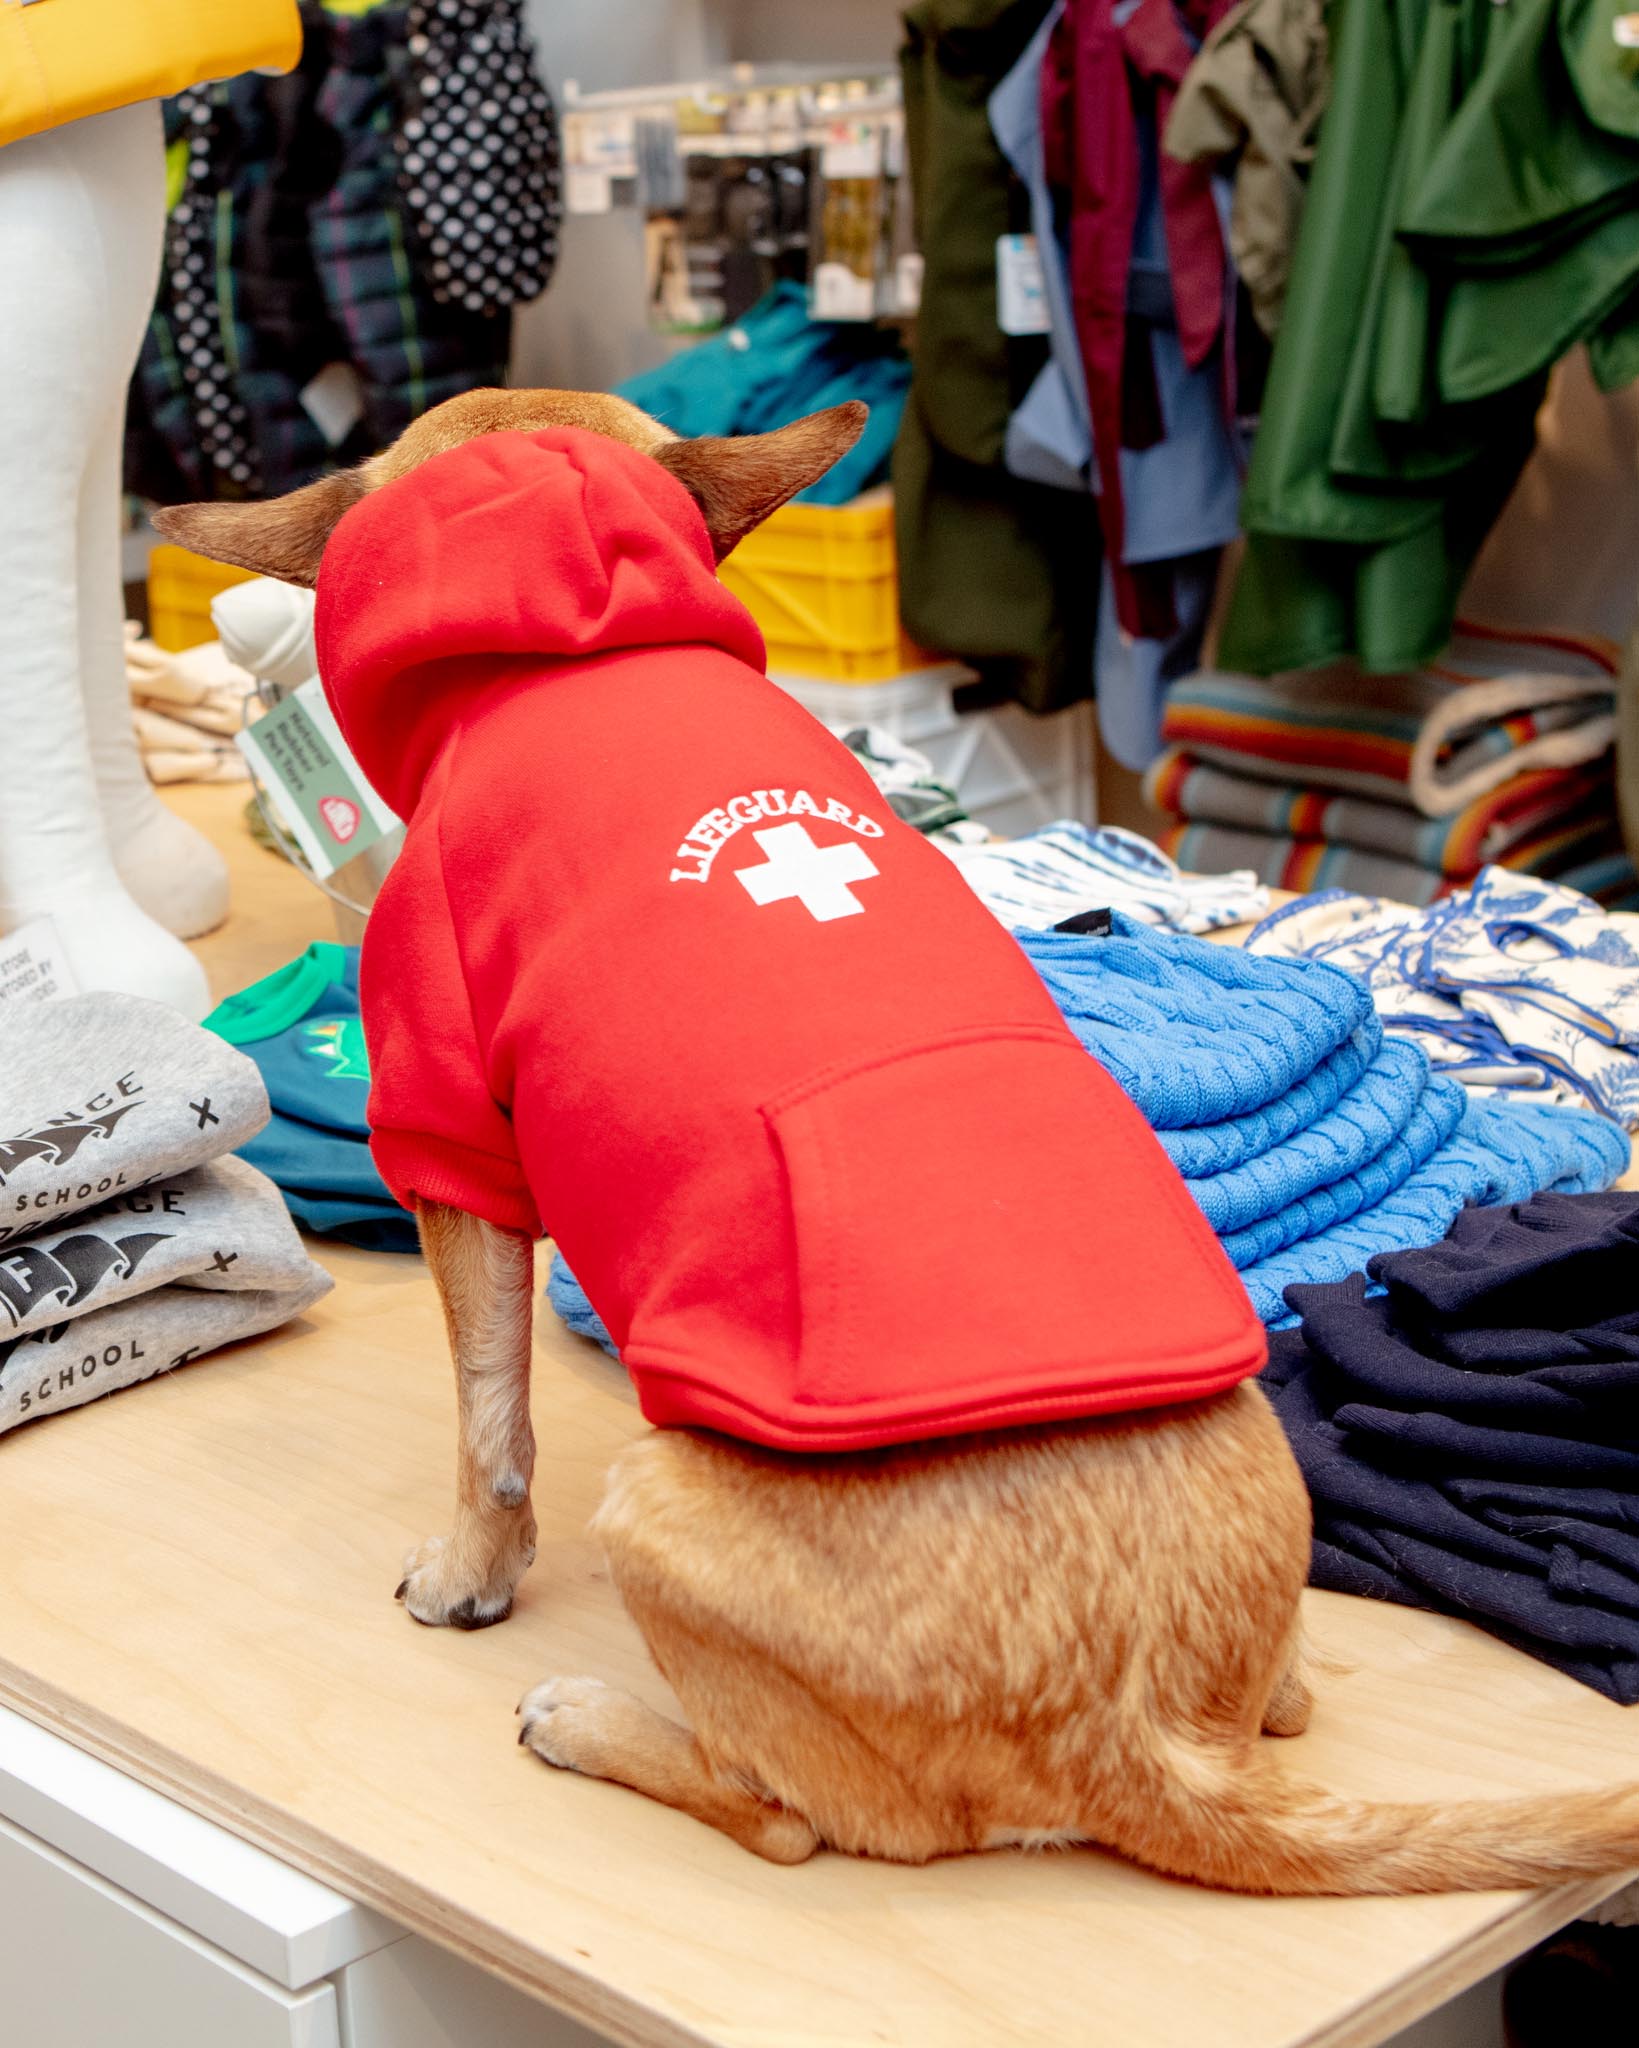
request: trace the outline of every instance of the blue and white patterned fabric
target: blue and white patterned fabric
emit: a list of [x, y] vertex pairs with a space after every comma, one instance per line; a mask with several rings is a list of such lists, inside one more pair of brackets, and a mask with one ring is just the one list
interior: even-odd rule
[[1252, 920], [1268, 908], [1268, 891], [1249, 870], [1211, 876], [1187, 875], [1152, 842], [1123, 828], [1060, 820], [1022, 838], [1002, 843], [965, 843], [954, 835], [933, 835], [932, 842], [953, 858], [988, 909], [1010, 928], [1043, 931], [1080, 911], [1098, 908], [1118, 908], [1144, 924], [1195, 934]]
[[1501, 1094], [1534, 1101], [1590, 1105], [1630, 1130], [1639, 1128], [1639, 914], [1609, 912], [1573, 889], [1492, 866], [1470, 888], [1421, 910], [1340, 890], [1303, 898], [1267, 916], [1247, 942], [1256, 953], [1319, 959], [1363, 978], [1388, 1031], [1421, 1045], [1438, 1070], [1463, 1082], [1475, 1094]]

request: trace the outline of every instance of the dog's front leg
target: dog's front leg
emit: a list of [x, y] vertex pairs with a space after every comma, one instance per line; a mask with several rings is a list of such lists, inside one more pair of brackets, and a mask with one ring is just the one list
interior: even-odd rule
[[528, 1401], [533, 1317], [533, 1246], [529, 1239], [441, 1204], [421, 1203], [417, 1209], [423, 1248], [441, 1297], [457, 1381], [459, 1428], [456, 1520], [450, 1537], [430, 1539], [409, 1555], [398, 1594], [415, 1620], [470, 1629], [503, 1620], [510, 1610], [517, 1581], [533, 1558], [536, 1529], [529, 1494], [535, 1448]]

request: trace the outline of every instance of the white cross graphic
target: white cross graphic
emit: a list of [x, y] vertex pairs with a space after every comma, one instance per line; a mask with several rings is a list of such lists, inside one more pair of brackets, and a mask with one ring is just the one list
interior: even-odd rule
[[821, 848], [812, 840], [804, 824], [792, 823], [752, 834], [768, 859], [763, 864], [737, 869], [737, 877], [758, 906], [796, 897], [815, 920], [823, 922], [861, 913], [866, 907], [854, 897], [849, 885], [878, 875], [879, 870], [861, 846], [846, 842]]

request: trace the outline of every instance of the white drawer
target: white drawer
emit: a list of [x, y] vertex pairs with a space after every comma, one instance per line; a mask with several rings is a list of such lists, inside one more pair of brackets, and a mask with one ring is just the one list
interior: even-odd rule
[[340, 2048], [335, 1995], [328, 1982], [295, 1994], [275, 1985], [9, 1823], [0, 1822], [0, 2029], [8, 2048]]
[[279, 1985], [298, 1991], [403, 1934], [394, 1923], [366, 1910], [4, 1707], [0, 1707], [0, 1818], [62, 1854], [73, 1866], [106, 1879], [121, 1895], [133, 1897]]

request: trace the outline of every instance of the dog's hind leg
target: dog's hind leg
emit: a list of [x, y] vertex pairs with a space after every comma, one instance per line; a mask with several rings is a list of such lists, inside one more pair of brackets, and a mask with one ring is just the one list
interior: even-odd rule
[[459, 1431], [456, 1518], [450, 1537], [431, 1539], [409, 1554], [398, 1594], [415, 1620], [472, 1629], [506, 1618], [518, 1580], [534, 1556], [535, 1524], [529, 1494], [535, 1450], [528, 1402], [533, 1316], [533, 1246], [529, 1239], [443, 1205], [422, 1202], [417, 1209], [423, 1247], [441, 1298], [457, 1380]]
[[520, 1742], [551, 1765], [623, 1784], [730, 1835], [737, 1843], [772, 1861], [789, 1864], [805, 1860], [820, 1845], [815, 1831], [801, 1815], [783, 1808], [745, 1781], [714, 1772], [693, 1734], [627, 1694], [588, 1678], [554, 1678], [537, 1686], [520, 1702]]

